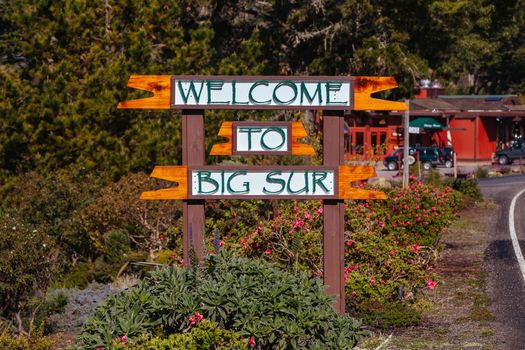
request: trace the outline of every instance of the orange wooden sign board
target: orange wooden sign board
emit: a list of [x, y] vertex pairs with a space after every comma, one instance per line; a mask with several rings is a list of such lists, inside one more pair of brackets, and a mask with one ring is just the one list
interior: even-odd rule
[[271, 121], [265, 122], [223, 122], [217, 136], [228, 138], [228, 142], [213, 145], [209, 155], [253, 155], [257, 154], [268, 155], [294, 155], [311, 156], [315, 155], [315, 150], [311, 145], [299, 143], [297, 139], [307, 137], [307, 133], [301, 121], [287, 122]]
[[140, 198], [144, 200], [175, 200], [198, 199], [263, 199], [268, 198], [279, 199], [386, 199], [385, 193], [355, 188], [350, 185], [353, 182], [367, 179], [376, 175], [374, 167], [366, 166], [339, 166], [335, 167], [323, 166], [277, 166], [261, 167], [239, 166], [200, 166], [196, 167], [180, 166], [156, 166], [150, 176], [156, 178], [176, 182], [178, 186], [154, 191], [143, 192]]
[[406, 103], [384, 100], [371, 97], [371, 94], [398, 87], [394, 77], [343, 76], [332, 77], [318, 76], [294, 76], [290, 77], [274, 76], [181, 76], [159, 75], [132, 75], [128, 82], [128, 87], [139, 89], [153, 93], [151, 97], [121, 102], [117, 105], [119, 109], [260, 109], [288, 109], [301, 110], [314, 109], [337, 110], [406, 110]]

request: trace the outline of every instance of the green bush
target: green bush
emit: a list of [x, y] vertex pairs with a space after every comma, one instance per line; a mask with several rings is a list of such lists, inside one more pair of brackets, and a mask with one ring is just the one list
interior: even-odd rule
[[31, 337], [21, 334], [16, 337], [12, 337], [7, 331], [0, 333], [0, 349], [11, 350], [53, 350], [58, 339], [54, 336], [42, 336], [42, 329], [36, 329], [31, 332]]
[[[58, 251], [52, 240], [46, 234], [35, 229], [31, 226], [19, 221], [7, 214], [0, 212], [0, 317], [13, 318], [18, 321], [17, 327], [20, 331], [24, 331], [25, 324], [18, 322], [28, 311], [30, 322], [35, 316], [34, 310], [29, 310], [35, 298], [41, 301], [52, 278], [58, 269]], [[19, 317], [14, 317], [17, 313]]]
[[240, 334], [219, 328], [217, 323], [211, 322], [207, 320], [203, 320], [187, 333], [181, 333], [173, 334], [165, 338], [156, 337], [150, 340], [146, 337], [140, 338], [135, 341], [124, 341], [119, 339], [114, 346], [114, 350], [156, 350], [160, 349], [167, 350], [246, 350], [248, 347], [248, 339], [242, 340]]
[[476, 202], [483, 202], [483, 195], [479, 186], [478, 180], [474, 178], [472, 179], [455, 179], [451, 184], [452, 188], [460, 192], [465, 196]]
[[135, 288], [118, 296], [109, 298], [106, 304], [97, 309], [94, 318], [86, 322], [79, 339], [80, 349], [91, 349], [101, 346], [108, 346], [124, 335], [132, 340], [145, 334], [156, 335], [166, 335], [185, 332], [191, 328], [191, 318], [199, 312], [207, 319], [217, 323], [224, 329], [236, 331], [245, 338], [253, 337], [257, 349], [291, 348], [326, 349], [345, 349], [353, 347], [364, 333], [360, 328], [360, 323], [349, 317], [336, 314], [332, 306], [332, 299], [326, 296], [319, 280], [310, 279], [304, 274], [291, 274], [280, 271], [268, 263], [257, 259], [238, 258], [223, 250], [220, 254], [208, 258], [204, 267], [193, 270], [173, 267], [153, 273]]

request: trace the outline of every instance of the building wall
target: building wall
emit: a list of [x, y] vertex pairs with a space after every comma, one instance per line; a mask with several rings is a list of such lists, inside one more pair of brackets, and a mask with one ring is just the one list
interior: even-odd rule
[[496, 118], [492, 117], [479, 117], [478, 128], [477, 156], [477, 160], [492, 160], [492, 155], [496, 149], [497, 137], [497, 123]]
[[475, 132], [475, 118], [456, 118], [451, 118], [450, 122], [452, 141], [452, 145], [457, 155], [457, 160], [476, 160], [476, 149], [475, 145], [476, 141]]

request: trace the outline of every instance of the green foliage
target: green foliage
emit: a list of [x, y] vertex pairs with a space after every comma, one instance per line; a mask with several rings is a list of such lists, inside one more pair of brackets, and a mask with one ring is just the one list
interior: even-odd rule
[[88, 204], [102, 186], [100, 179], [93, 173], [88, 173], [84, 170], [71, 167], [43, 176], [33, 172], [28, 173], [18, 178], [16, 182], [10, 189], [6, 191], [5, 196], [0, 204], [0, 209], [6, 211], [18, 221], [25, 222], [32, 225], [39, 231], [53, 238], [60, 247], [61, 258], [68, 259], [77, 255], [84, 256], [89, 254], [92, 248], [80, 224], [77, 212], [79, 208]]
[[[166, 201], [140, 201], [140, 194], [144, 191], [163, 186], [160, 182], [152, 181], [144, 172], [125, 176], [118, 181], [103, 188], [90, 204], [81, 208], [78, 214], [83, 229], [98, 252], [111, 255], [125, 253], [130, 247], [130, 240], [134, 243], [131, 248], [149, 253], [153, 256], [170, 244], [170, 240], [175, 240], [178, 235], [182, 213], [182, 205]], [[115, 253], [115, 249], [120, 251]]]
[[425, 178], [425, 183], [432, 186], [436, 186], [437, 187], [442, 186], [443, 181], [442, 180], [440, 174], [438, 170], [434, 168], [431, 168], [428, 172]]
[[422, 319], [421, 311], [417, 309], [413, 306], [407, 303], [395, 302], [380, 303], [374, 302], [363, 303], [360, 309], [354, 310], [354, 313], [362, 317], [364, 323], [378, 329], [390, 329], [394, 327], [406, 327], [418, 325]]
[[109, 262], [119, 264], [123, 262], [125, 258], [125, 254], [129, 252], [131, 242], [128, 231], [123, 229], [114, 229], [104, 234], [104, 250], [105, 256]]
[[222, 329], [218, 327], [217, 323], [211, 322], [207, 320], [202, 320], [187, 333], [179, 333], [173, 334], [166, 338], [156, 337], [152, 339], [145, 338], [130, 342], [125, 342], [119, 341], [114, 347], [115, 350], [156, 350], [160, 349], [169, 350], [246, 350], [248, 346], [247, 340], [241, 340], [240, 334], [235, 332]]
[[254, 338], [257, 349], [298, 348], [320, 349], [327, 348], [340, 349], [353, 347], [364, 333], [360, 329], [360, 323], [346, 316], [337, 315], [333, 309], [331, 299], [326, 296], [319, 281], [310, 279], [305, 274], [295, 275], [282, 272], [264, 261], [237, 258], [223, 250], [219, 255], [209, 257], [204, 267], [191, 270], [173, 267], [153, 273], [136, 287], [118, 296], [110, 298], [106, 304], [98, 308], [93, 319], [87, 321], [79, 338], [81, 348], [91, 349], [100, 346], [107, 346], [124, 335], [132, 340], [145, 334], [166, 335], [188, 331], [193, 326], [192, 319], [199, 312], [207, 319], [217, 323], [224, 329], [237, 331], [241, 336]]
[[0, 349], [19, 350], [53, 350], [58, 339], [54, 336], [42, 336], [42, 329], [37, 329], [32, 331], [30, 337], [22, 334], [17, 336], [16, 338], [11, 336], [7, 331], [0, 333]]
[[451, 184], [452, 188], [460, 192], [465, 196], [476, 202], [483, 202], [483, 195], [479, 186], [478, 180], [475, 178], [472, 179], [455, 179]]
[[478, 166], [474, 174], [474, 175], [476, 179], [487, 178], [489, 174], [489, 170], [486, 167]]
[[58, 268], [58, 252], [52, 240], [45, 234], [22, 222], [18, 221], [7, 214], [0, 212], [0, 316], [11, 318], [14, 314], [23, 312], [35, 295], [39, 298], [43, 296], [51, 280]]

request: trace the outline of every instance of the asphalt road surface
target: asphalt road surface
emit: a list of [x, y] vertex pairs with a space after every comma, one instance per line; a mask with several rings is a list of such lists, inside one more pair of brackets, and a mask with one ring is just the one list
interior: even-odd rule
[[510, 176], [480, 180], [480, 185], [485, 198], [494, 200], [499, 206], [490, 224], [491, 234], [485, 254], [486, 264], [488, 271], [488, 285], [489, 293], [493, 301], [493, 311], [498, 323], [497, 335], [499, 344], [498, 349], [520, 350], [525, 348], [525, 261], [523, 257], [525, 253], [525, 191], [525, 176]]

